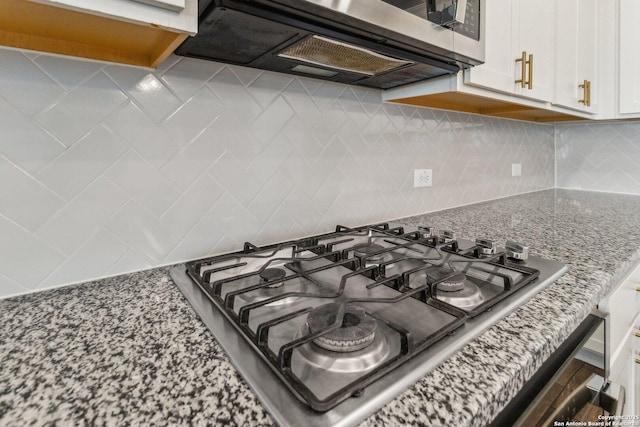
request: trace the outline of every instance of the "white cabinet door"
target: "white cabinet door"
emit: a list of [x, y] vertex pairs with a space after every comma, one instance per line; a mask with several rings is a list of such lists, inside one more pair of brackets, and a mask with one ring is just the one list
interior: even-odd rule
[[[640, 345], [637, 343], [640, 338], [634, 335], [635, 346], [631, 358], [631, 375], [629, 379], [630, 385], [627, 399], [629, 407], [625, 414], [638, 416], [640, 408]], [[640, 424], [640, 420], [636, 420], [636, 425]], [[640, 330], [636, 326], [636, 331]]]
[[[556, 22], [555, 71], [556, 80], [555, 85], [555, 104], [582, 111], [596, 112], [597, 98], [596, 61], [598, 0], [565, 0], [556, 2], [555, 9]], [[585, 98], [587, 89], [579, 85], [585, 86], [585, 80], [590, 86], [590, 99]]]
[[639, 22], [640, 14], [640, 1], [636, 0], [620, 0], [620, 25], [619, 78], [619, 84], [620, 98], [619, 112], [623, 114], [634, 113], [640, 113], [640, 26]]
[[620, 351], [620, 347], [626, 338], [631, 335], [640, 312], [640, 270], [640, 265], [635, 267], [619, 286], [609, 295], [600, 302], [599, 307], [609, 313], [610, 333], [608, 340], [610, 350], [613, 356]]
[[[67, 8], [81, 12], [139, 24], [156, 26], [164, 29], [192, 34], [198, 33], [198, 0], [157, 0], [158, 3], [164, 3], [165, 8], [153, 6], [132, 0], [101, 0], [97, 1], [75, 0], [30, 0], [39, 3]], [[169, 11], [168, 6], [173, 3], [174, 8]]]
[[630, 393], [633, 389], [634, 385], [634, 376], [633, 343], [634, 337], [629, 335], [622, 344], [618, 352], [612, 354], [610, 378], [612, 382], [624, 387], [626, 396], [623, 412], [626, 415], [630, 415], [635, 408], [635, 404]]
[[640, 366], [637, 362], [640, 358], [637, 351], [640, 347], [640, 330], [638, 326], [640, 322], [640, 265], [636, 265], [619, 286], [599, 303], [598, 307], [609, 313], [609, 329], [610, 333], [607, 342], [611, 358], [610, 364], [612, 381], [620, 384], [625, 387], [626, 399], [624, 414], [633, 415], [640, 409], [640, 397], [638, 375], [640, 375]]
[[526, 97], [549, 102], [553, 99], [554, 77], [555, 72], [554, 67], [554, 0], [522, 0], [514, 3], [515, 11], [514, 21], [517, 19], [518, 31], [516, 35], [518, 42], [517, 52], [526, 51], [528, 60], [532, 54], [533, 63], [528, 66], [527, 74], [532, 80], [531, 89], [516, 85], [516, 93]]
[[507, 93], [514, 93], [514, 76], [516, 72], [515, 54], [516, 48], [512, 48], [512, 0], [491, 0], [486, 3], [485, 32], [485, 63], [475, 67], [465, 72], [465, 83], [470, 85], [483, 87]]
[[[465, 84], [483, 87], [493, 90], [549, 102], [552, 100], [554, 76], [554, 55], [553, 42], [554, 26], [552, 0], [492, 0], [486, 4], [486, 46], [485, 63], [471, 69], [465, 73]], [[533, 68], [526, 64], [516, 61], [526, 50], [526, 61], [533, 55]], [[525, 81], [533, 77], [531, 88], [527, 85], [523, 86], [515, 81], [521, 79], [524, 66]]]

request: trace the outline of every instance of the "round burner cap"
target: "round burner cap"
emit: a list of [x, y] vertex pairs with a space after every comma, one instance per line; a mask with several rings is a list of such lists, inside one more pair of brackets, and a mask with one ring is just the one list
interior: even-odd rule
[[464, 288], [465, 284], [466, 276], [462, 273], [456, 273], [455, 275], [438, 284], [437, 286], [438, 290], [443, 290], [441, 291], [449, 292], [458, 291]]
[[281, 281], [286, 275], [286, 269], [275, 267], [267, 268], [259, 273], [260, 278], [266, 282], [274, 282], [273, 285], [267, 287], [277, 287], [283, 284]]
[[[377, 321], [372, 317], [366, 314], [363, 308], [350, 305], [345, 308], [344, 314], [341, 327], [328, 332], [312, 341], [320, 347], [330, 351], [341, 352], [350, 352], [360, 350], [366, 347], [372, 343], [375, 337], [375, 332], [377, 328]], [[308, 314], [307, 321], [307, 325], [311, 333], [325, 329], [335, 322], [340, 303], [330, 303], [315, 308]]]
[[385, 249], [382, 245], [377, 244], [373, 243], [364, 243], [353, 246], [354, 255], [361, 257], [367, 257], [368, 261], [379, 262], [383, 260], [383, 254], [375, 254]]
[[437, 289], [441, 291], [448, 292], [461, 291], [465, 286], [466, 277], [464, 273], [451, 270], [443, 269], [439, 269], [428, 273], [428, 276], [432, 283], [440, 280], [448, 276], [452, 276], [447, 278], [443, 281], [437, 284]]

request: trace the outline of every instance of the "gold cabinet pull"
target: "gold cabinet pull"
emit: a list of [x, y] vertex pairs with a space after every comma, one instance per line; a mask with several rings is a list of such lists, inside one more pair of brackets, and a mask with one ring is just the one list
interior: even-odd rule
[[588, 81], [586, 80], [584, 80], [582, 84], [578, 85], [580, 86], [578, 87], [583, 89], [583, 98], [578, 101], [579, 103], [583, 103], [586, 107], [588, 101], [587, 100], [587, 93]]
[[[590, 98], [591, 89], [590, 82], [589, 80], [584, 80], [583, 84], [579, 85], [580, 86], [578, 87], [583, 89], [583, 99], [582, 99], [577, 102], [582, 103], [586, 106], [590, 106], [591, 105]], [[640, 288], [637, 288], [638, 291], [640, 291]]]
[[527, 52], [523, 51], [521, 57], [515, 60], [516, 63], [521, 62], [521, 75], [520, 79], [516, 80], [515, 79], [515, 83], [520, 83], [521, 88], [528, 88], [530, 91], [533, 87], [533, 54], [529, 54], [527, 59]]
[[636, 287], [635, 290], [638, 292], [640, 292], [640, 287]]
[[635, 363], [638, 364], [640, 364], [640, 359], [635, 359]]
[[526, 75], [527, 77], [526, 71], [527, 59], [526, 61], [527, 54], [526, 56], [526, 51], [523, 51], [521, 57], [516, 59], [515, 61], [516, 63], [521, 62], [521, 78], [517, 80], [515, 80], [515, 83], [520, 83], [521, 87], [524, 88], [526, 87]]
[[533, 87], [533, 63], [534, 65], [533, 58], [533, 54], [529, 54], [528, 69], [528, 79], [529, 79], [527, 83], [528, 84], [528, 88], [530, 91]]

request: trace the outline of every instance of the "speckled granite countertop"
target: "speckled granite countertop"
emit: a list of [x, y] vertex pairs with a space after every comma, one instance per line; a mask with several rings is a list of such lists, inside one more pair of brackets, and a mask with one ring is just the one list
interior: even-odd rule
[[[271, 419], [169, 278], [167, 267], [0, 301], [0, 426], [49, 425], [271, 425]], [[507, 238], [531, 244], [533, 254], [558, 260], [569, 265], [569, 273], [478, 338], [364, 422], [362, 426], [399, 425], [481, 426], [490, 421], [569, 334], [637, 259], [640, 246], [640, 196], [558, 190], [549, 190], [403, 219], [401, 223], [429, 225], [454, 230], [464, 238], [489, 237], [503, 243]]]

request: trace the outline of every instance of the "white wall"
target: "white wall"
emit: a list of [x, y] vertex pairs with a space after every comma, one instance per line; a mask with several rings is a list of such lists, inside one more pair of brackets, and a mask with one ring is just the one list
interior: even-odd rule
[[640, 122], [612, 122], [601, 123], [566, 125], [556, 125], [557, 187], [564, 188], [632, 194], [640, 194]]
[[[554, 127], [527, 123], [381, 103], [378, 91], [203, 61], [172, 57], [156, 71], [57, 57], [0, 48], [0, 297], [241, 249], [244, 240], [262, 244], [330, 230], [337, 224], [360, 225], [551, 187], [554, 182]], [[413, 168], [433, 168], [433, 188], [413, 190]], [[511, 162], [522, 162], [522, 177], [511, 178]]]

